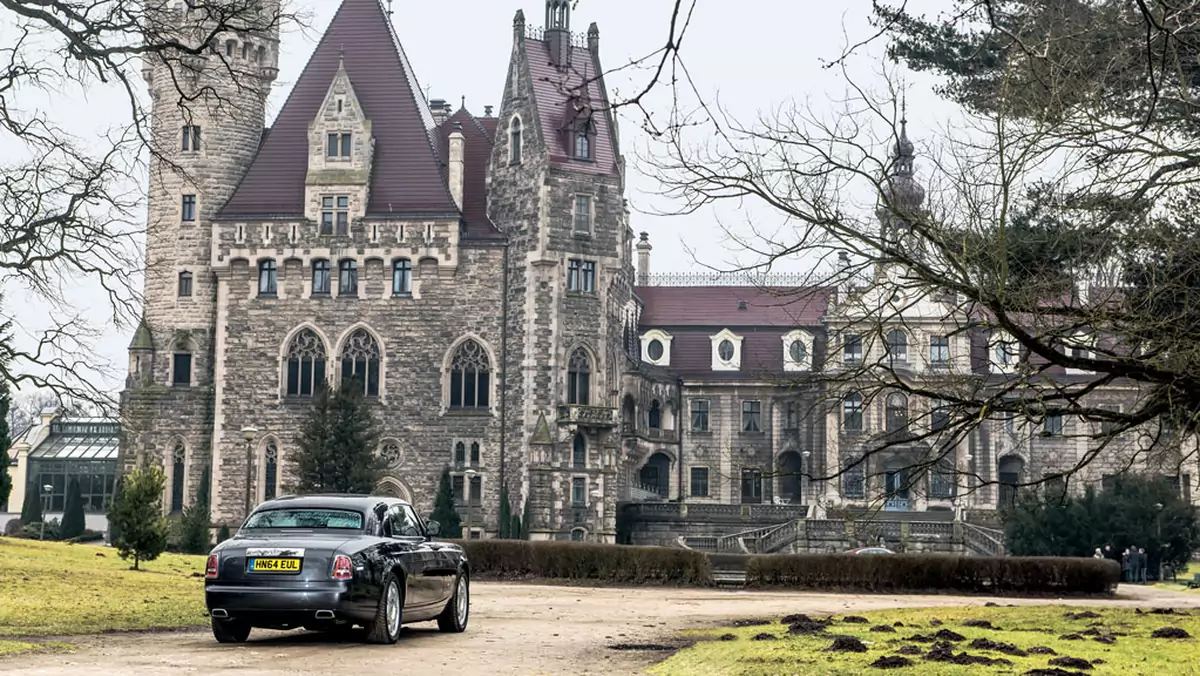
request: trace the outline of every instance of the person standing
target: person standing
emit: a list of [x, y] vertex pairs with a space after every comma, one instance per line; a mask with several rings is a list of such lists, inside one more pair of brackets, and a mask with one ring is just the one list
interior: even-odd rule
[[1144, 548], [1138, 548], [1138, 571], [1141, 584], [1147, 584], [1148, 559]]
[[1130, 549], [1126, 548], [1122, 554], [1121, 561], [1123, 575], [1122, 578], [1124, 582], [1132, 582], [1132, 558]]
[[1100, 547], [1095, 549], [1093, 556], [1094, 559], [1104, 559], [1105, 557]]

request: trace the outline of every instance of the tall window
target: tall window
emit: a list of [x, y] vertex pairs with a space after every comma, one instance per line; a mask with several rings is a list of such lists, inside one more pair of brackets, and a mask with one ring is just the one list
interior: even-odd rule
[[480, 444], [477, 442], [472, 442], [470, 446], [470, 461], [471, 465], [476, 466], [480, 464]]
[[312, 295], [329, 295], [331, 286], [331, 267], [329, 261], [325, 260], [314, 260], [312, 263]]
[[310, 397], [321, 390], [325, 384], [326, 353], [323, 341], [310, 329], [306, 328], [297, 333], [289, 346], [287, 361], [287, 396]]
[[171, 513], [178, 513], [182, 511], [183, 507], [186, 473], [185, 463], [186, 459], [186, 449], [182, 443], [176, 443], [172, 456], [172, 479], [171, 502]]
[[179, 273], [178, 280], [178, 297], [191, 297], [193, 294], [193, 276], [191, 272], [185, 271]]
[[590, 138], [586, 130], [575, 132], [574, 155], [575, 159], [587, 160], [591, 160], [591, 147]]
[[455, 443], [454, 452], [454, 460], [455, 464], [460, 466], [466, 464], [466, 444], [460, 441]]
[[943, 429], [948, 426], [950, 417], [949, 405], [945, 400], [937, 399], [931, 400], [930, 421], [930, 427], [932, 431], [937, 431]]
[[352, 134], [347, 132], [340, 133], [329, 133], [327, 136], [327, 157], [331, 159], [346, 160], [350, 160], [352, 153]]
[[259, 267], [259, 295], [272, 296], [277, 295], [277, 266], [274, 260], [269, 259], [260, 262]]
[[844, 336], [843, 341], [843, 361], [848, 364], [861, 362], [863, 355], [862, 343], [861, 336], [854, 334]]
[[857, 461], [852, 458], [847, 458], [843, 460], [843, 478], [842, 491], [844, 497], [854, 499], [861, 499], [865, 497], [865, 472], [864, 461]]
[[393, 295], [408, 295], [412, 293], [412, 262], [408, 259], [399, 259], [393, 262]]
[[800, 403], [793, 401], [786, 402], [785, 413], [785, 421], [784, 428], [790, 430], [794, 430], [799, 428], [800, 414]]
[[587, 503], [587, 479], [583, 477], [574, 477], [572, 480], [572, 505], [575, 507], [585, 507]]
[[930, 362], [933, 367], [945, 367], [949, 365], [950, 359], [949, 336], [932, 336], [930, 340]]
[[177, 386], [190, 386], [191, 380], [192, 354], [188, 353], [175, 353], [173, 356], [172, 371], [172, 385]]
[[196, 196], [193, 194], [182, 195], [181, 214], [181, 219], [186, 222], [188, 222], [196, 220]]
[[586, 441], [582, 433], [576, 433], [573, 445], [573, 467], [577, 469], [583, 469], [587, 467], [587, 454]]
[[898, 393], [892, 393], [885, 399], [885, 411], [886, 415], [885, 422], [887, 432], [893, 433], [903, 432], [907, 427], [908, 421], [908, 399], [904, 394]]
[[185, 152], [198, 152], [201, 148], [201, 130], [200, 126], [194, 125], [184, 125], [182, 128], [182, 134], [181, 149]]
[[574, 210], [573, 227], [576, 232], [585, 233], [591, 233], [592, 215], [592, 204], [591, 197], [587, 195], [576, 195], [574, 203]]
[[573, 291], [591, 293], [595, 292], [596, 270], [596, 262], [577, 259], [569, 259], [568, 264], [568, 290]]
[[450, 407], [456, 409], [485, 409], [489, 407], [490, 391], [490, 361], [483, 347], [475, 340], [466, 340], [456, 349], [451, 363], [450, 386]]
[[343, 236], [348, 234], [348, 196], [323, 196], [322, 204], [320, 235], [335, 235]]
[[761, 420], [761, 401], [743, 401], [742, 408], [743, 432], [758, 432], [762, 431]]
[[863, 428], [863, 399], [860, 393], [855, 392], [847, 395], [843, 401], [843, 413], [842, 417], [843, 429], [847, 431], [861, 431]]
[[761, 503], [762, 499], [762, 473], [760, 469], [743, 468], [741, 473], [742, 479], [741, 502], [753, 504]]
[[273, 439], [268, 442], [264, 452], [263, 495], [263, 500], [273, 500], [277, 496], [278, 474], [278, 445]]
[[590, 405], [590, 365], [586, 352], [581, 348], [577, 348], [570, 357], [568, 368], [568, 385], [567, 404]]
[[1047, 414], [1043, 424], [1043, 432], [1047, 435], [1059, 435], [1063, 434], [1063, 416], [1060, 414]]
[[693, 400], [691, 403], [691, 427], [693, 432], [707, 432], [709, 429], [709, 401], [705, 400]]
[[351, 259], [347, 259], [339, 262], [339, 295], [356, 295], [358, 291], [357, 276], [357, 264], [355, 260]]
[[949, 499], [954, 497], [955, 489], [955, 471], [953, 466], [947, 459], [941, 459], [930, 475], [930, 497], [934, 499]]
[[694, 467], [690, 469], [690, 495], [694, 497], [709, 497], [709, 472], [707, 467]]
[[651, 405], [648, 411], [648, 427], [652, 429], [656, 430], [661, 428], [661, 406], [658, 400], [652, 400]]
[[905, 362], [908, 360], [907, 349], [907, 336], [902, 330], [892, 330], [887, 335], [886, 347], [890, 363]]
[[377, 397], [379, 393], [380, 363], [381, 354], [379, 346], [373, 337], [365, 329], [359, 328], [348, 338], [342, 350], [341, 363], [341, 382], [344, 387], [356, 382], [366, 397]]
[[509, 158], [510, 164], [518, 164], [522, 162], [522, 125], [519, 118], [514, 117], [510, 123], [509, 134], [510, 139]]
[[477, 475], [470, 478], [469, 497], [469, 504], [475, 506], [482, 504], [482, 477]]

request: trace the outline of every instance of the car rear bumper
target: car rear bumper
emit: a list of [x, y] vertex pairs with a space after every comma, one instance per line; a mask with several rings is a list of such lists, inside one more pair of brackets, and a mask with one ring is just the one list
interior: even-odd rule
[[374, 617], [377, 601], [352, 594], [350, 586], [311, 588], [288, 588], [211, 584], [206, 587], [206, 606], [213, 617], [242, 618], [267, 622], [283, 622], [295, 624], [317, 621], [346, 620], [368, 620]]

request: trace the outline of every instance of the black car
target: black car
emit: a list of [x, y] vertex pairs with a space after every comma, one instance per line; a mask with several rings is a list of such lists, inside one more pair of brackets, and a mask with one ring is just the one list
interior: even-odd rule
[[395, 643], [402, 624], [435, 620], [442, 632], [464, 632], [469, 616], [469, 564], [462, 548], [456, 544], [431, 541], [440, 529], [436, 521], [424, 522], [409, 503], [394, 498], [339, 495], [284, 496], [256, 506], [235, 536], [217, 545], [208, 557], [205, 578], [206, 603], [214, 636], [220, 643], [244, 642], [253, 627], [276, 629], [345, 630], [357, 625], [365, 628], [367, 642]]

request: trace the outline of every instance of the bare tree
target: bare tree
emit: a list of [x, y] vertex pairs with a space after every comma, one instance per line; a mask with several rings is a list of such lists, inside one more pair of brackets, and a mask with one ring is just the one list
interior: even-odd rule
[[[229, 106], [220, 89], [195, 85], [194, 71], [202, 59], [209, 69], [224, 68], [230, 82], [257, 86], [242, 65], [216, 48], [219, 35], [270, 35], [299, 18], [280, 9], [279, 2], [251, 0], [0, 0], [0, 143], [6, 158], [0, 167], [0, 282], [22, 286], [50, 312], [31, 318], [27, 308], [5, 307], [0, 316], [23, 328], [39, 323], [30, 345], [19, 345], [8, 331], [0, 342], [0, 378], [17, 386], [47, 388], [59, 396], [100, 402], [106, 399], [87, 375], [95, 366], [94, 341], [112, 329], [127, 329], [139, 314], [140, 237], [144, 232], [144, 197], [140, 188], [148, 156], [164, 160], [159, 166], [183, 172], [164, 158], [162, 143], [151, 131], [149, 105], [140, 73], [153, 71], [173, 82], [177, 104], [184, 109]], [[59, 96], [80, 96], [94, 88], [116, 92], [127, 107], [126, 114], [98, 138], [85, 138], [60, 124], [47, 101]], [[66, 296], [65, 288], [85, 285], [100, 289], [108, 301], [108, 317], [102, 322], [87, 318]], [[158, 91], [172, 91], [159, 82]], [[185, 11], [192, 21], [179, 20]]]

